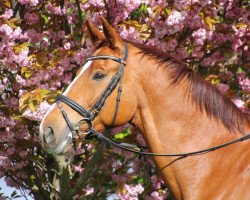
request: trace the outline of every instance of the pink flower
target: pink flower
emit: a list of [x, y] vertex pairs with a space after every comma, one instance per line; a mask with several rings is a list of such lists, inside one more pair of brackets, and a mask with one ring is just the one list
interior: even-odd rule
[[26, 157], [28, 155], [28, 151], [22, 151], [18, 154], [22, 157]]
[[184, 59], [188, 57], [189, 55], [187, 51], [185, 46], [179, 46], [181, 47], [177, 48], [177, 57], [181, 59]]
[[10, 36], [13, 32], [13, 29], [9, 26], [6, 24], [4, 24], [0, 26], [0, 33], [4, 33], [6, 36]]
[[27, 165], [27, 162], [23, 161], [21, 161], [15, 164], [15, 169], [21, 169]]
[[16, 188], [17, 189], [20, 187], [17, 185], [16, 184], [11, 178], [5, 177], [4, 179], [6, 183], [7, 186]]
[[64, 44], [64, 49], [68, 50], [72, 47], [71, 46], [70, 42], [68, 42]]
[[229, 90], [229, 86], [230, 85], [221, 83], [217, 85], [217, 87], [221, 93], [225, 95], [228, 91]]
[[123, 189], [120, 193], [119, 191], [118, 194], [121, 199], [122, 200], [137, 200], [139, 199], [138, 196], [140, 194], [144, 191], [144, 189], [141, 184], [135, 185], [130, 185], [124, 184]]
[[142, 39], [140, 37], [139, 33], [134, 27], [130, 27], [127, 29], [126, 30], [126, 26], [121, 26], [119, 29], [119, 30], [121, 37], [125, 38], [123, 39], [128, 39], [135, 42], [142, 43]]
[[155, 191], [151, 193], [151, 200], [164, 200], [166, 197], [166, 195], [162, 196], [159, 192]]
[[250, 79], [247, 77], [245, 72], [242, 72], [237, 74], [238, 82], [241, 87], [243, 91], [250, 93]]
[[240, 85], [243, 91], [248, 92], [250, 93], [250, 79], [247, 77], [243, 79], [244, 80], [239, 81], [239, 85]]
[[84, 170], [85, 169], [80, 166], [82, 165], [77, 165], [75, 166], [74, 167], [74, 171], [77, 172], [82, 173]]
[[33, 29], [30, 29], [25, 32], [26, 37], [31, 41], [29, 42], [36, 43], [41, 42], [42, 38], [43, 38], [43, 34], [38, 32], [37, 31]]
[[25, 110], [25, 112], [23, 114], [24, 117], [34, 121], [41, 121], [46, 113], [49, 109], [51, 105], [49, 104], [45, 101], [44, 101], [40, 103], [37, 108], [35, 112], [33, 112], [29, 109]]
[[238, 48], [239, 48], [243, 45], [243, 41], [239, 38], [235, 38], [233, 41], [232, 46], [233, 51], [237, 52]]
[[24, 17], [27, 23], [32, 24], [33, 24], [37, 23], [39, 19], [37, 15], [36, 14], [27, 12]]
[[142, 135], [143, 134], [137, 134], [136, 138], [138, 143], [142, 146], [146, 146], [146, 143]]
[[57, 15], [62, 15], [66, 14], [66, 10], [64, 7], [62, 10], [60, 6], [58, 6], [58, 7], [54, 5], [51, 5], [53, 4], [49, 2], [46, 6], [47, 9], [49, 13]]
[[162, 187], [160, 186], [164, 184], [164, 181], [160, 178], [159, 178], [155, 175], [154, 174], [151, 178], [151, 180], [152, 184], [155, 189], [159, 189]]
[[174, 6], [179, 10], [185, 10], [187, 7], [188, 6], [192, 3], [188, 0], [177, 0], [179, 1], [174, 1]]
[[15, 175], [19, 178], [22, 179], [26, 179], [28, 177], [26, 173], [24, 172], [19, 172]]
[[34, 6], [38, 5], [39, 1], [40, 0], [17, 0], [23, 5], [27, 5]]
[[178, 42], [177, 41], [176, 39], [172, 39], [166, 43], [166, 50], [169, 51], [174, 51], [176, 47]]
[[4, 13], [5, 14], [0, 15], [0, 18], [10, 19], [11, 18], [13, 14], [13, 10], [11, 9], [6, 9]]
[[176, 10], [173, 9], [170, 14], [168, 18], [166, 19], [165, 24], [169, 26], [176, 25], [180, 23], [184, 20], [187, 15], [186, 11], [182, 11], [180, 12]]
[[89, 186], [84, 189], [85, 193], [86, 196], [90, 195], [94, 193], [94, 188]]
[[197, 30], [192, 33], [193, 38], [195, 39], [195, 43], [198, 45], [203, 45], [205, 40], [207, 36], [206, 31], [206, 29], [202, 28], [201, 28]]
[[14, 60], [15, 62], [20, 64], [22, 66], [28, 66], [29, 61], [28, 59], [28, 55], [29, 51], [28, 50], [24, 50], [23, 48], [19, 54], [14, 56]]
[[241, 109], [242, 108], [244, 108], [244, 102], [240, 99], [236, 99], [233, 101], [236, 106]]
[[74, 60], [78, 63], [76, 64], [82, 65], [84, 63], [87, 53], [87, 51], [83, 49], [79, 49], [81, 50], [76, 51], [74, 55]]
[[104, 0], [89, 0], [88, 3], [93, 5], [97, 7], [100, 7], [101, 8], [105, 6], [104, 2], [102, 1]]

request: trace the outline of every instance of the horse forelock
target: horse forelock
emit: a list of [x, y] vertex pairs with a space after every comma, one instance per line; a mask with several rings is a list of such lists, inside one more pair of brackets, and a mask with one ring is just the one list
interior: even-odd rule
[[154, 59], [158, 63], [159, 63], [158, 67], [166, 67], [170, 70], [167, 70], [171, 83], [172, 86], [178, 86], [178, 84], [184, 80], [188, 80], [189, 94], [192, 100], [197, 106], [201, 111], [205, 111], [209, 117], [213, 117], [217, 120], [221, 121], [226, 128], [231, 131], [238, 131], [244, 134], [244, 129], [245, 123], [250, 123], [250, 117], [248, 114], [244, 113], [230, 100], [221, 94], [219, 90], [213, 86], [201, 77], [197, 75], [194, 71], [188, 68], [184, 62], [176, 58], [170, 54], [166, 53], [155, 48], [146, 46], [139, 44], [133, 42], [127, 41], [136, 47], [140, 49], [139, 53], [143, 56], [147, 55], [149, 59]]

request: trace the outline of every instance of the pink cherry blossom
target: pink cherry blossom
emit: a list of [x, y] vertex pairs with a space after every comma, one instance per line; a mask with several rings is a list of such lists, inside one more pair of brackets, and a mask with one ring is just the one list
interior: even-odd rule
[[6, 9], [4, 13], [5, 14], [0, 15], [0, 18], [10, 19], [13, 15], [13, 10], [11, 9]]
[[39, 0], [18, 0], [21, 4], [25, 5], [36, 6], [39, 2]]
[[123, 189], [124, 191], [119, 192], [118, 194], [121, 199], [122, 200], [139, 200], [138, 195], [144, 191], [144, 189], [140, 184], [136, 185], [135, 186], [131, 185], [124, 184]]
[[34, 120], [35, 121], [41, 121], [46, 112], [49, 110], [50, 106], [46, 101], [42, 102], [41, 102], [37, 108], [35, 112], [34, 112], [29, 109], [26, 110], [23, 114], [24, 117], [30, 119]]
[[62, 8], [64, 9], [60, 8], [60, 6], [56, 6], [51, 3], [47, 3], [49, 4], [46, 4], [46, 7], [49, 13], [57, 15], [64, 15], [66, 13], [66, 9]]
[[68, 42], [67, 41], [64, 45], [64, 49], [69, 50], [71, 48], [71, 44]]
[[175, 25], [181, 23], [183, 20], [184, 22], [184, 20], [187, 15], [188, 14], [184, 11], [180, 12], [176, 10], [172, 10], [169, 16], [165, 22], [167, 26], [168, 25], [170, 26]]
[[74, 165], [74, 171], [77, 172], [82, 173], [84, 171], [84, 167], [83, 169], [80, 165], [76, 165], [75, 167]]
[[84, 191], [86, 196], [90, 195], [94, 193], [94, 188], [89, 186], [85, 188]]
[[192, 33], [193, 38], [194, 36], [195, 42], [198, 46], [199, 45], [203, 45], [205, 40], [207, 36], [207, 34], [206, 29], [202, 28], [201, 28], [197, 30]]
[[221, 93], [225, 95], [228, 91], [229, 89], [229, 85], [227, 84], [223, 84], [221, 83], [217, 85], [217, 87]]
[[37, 23], [39, 19], [37, 15], [36, 14], [27, 12], [24, 17], [27, 22], [28, 23], [32, 25], [33, 24]]
[[[47, 154], [40, 149], [37, 125], [41, 120], [50, 106], [44, 99], [35, 101], [35, 108], [30, 109], [32, 99], [28, 99], [27, 107], [22, 113], [19, 107], [19, 99], [37, 89], [42, 88], [53, 92], [65, 89], [75, 75], [76, 68], [83, 65], [86, 57], [92, 53], [93, 45], [82, 27], [85, 19], [91, 19], [95, 25], [102, 29], [100, 16], [108, 16], [112, 26], [116, 28], [121, 37], [139, 43], [155, 47], [170, 53], [186, 62], [190, 68], [207, 71], [203, 76], [207, 76], [212, 72], [217, 75], [220, 82], [216, 86], [224, 95], [228, 95], [241, 110], [248, 113], [250, 88], [249, 69], [250, 54], [249, 47], [250, 32], [248, 27], [249, 21], [249, 13], [244, 4], [239, 4], [232, 0], [221, 0], [217, 2], [209, 0], [175, 0], [171, 2], [163, 0], [128, 0], [107, 0], [108, 12], [103, 0], [79, 1], [79, 9], [76, 1], [65, 1], [17, 0], [22, 5], [15, 7], [16, 3], [2, 7], [0, 30], [0, 97], [1, 105], [0, 116], [0, 148], [5, 150], [0, 152], [0, 177], [4, 177], [6, 172], [11, 173], [16, 180], [24, 181], [31, 176], [27, 166], [32, 166], [37, 172], [37, 176], [42, 177], [43, 184], [49, 192], [55, 191], [49, 187], [52, 183], [47, 179], [49, 174], [46, 163]], [[91, 198], [96, 191], [96, 187], [100, 187], [97, 194], [106, 192], [105, 196], [113, 196], [123, 199], [130, 199], [161, 200], [167, 198], [168, 192], [161, 178], [156, 174], [155, 165], [153, 159], [140, 160], [132, 153], [128, 153], [116, 148], [107, 148], [104, 155], [105, 162], [96, 167], [99, 174], [94, 178], [87, 179], [88, 185], [72, 199], [82, 198], [83, 193]], [[75, 160], [71, 171], [72, 181], [78, 179], [74, 175], [84, 172], [85, 167], [96, 150], [96, 143], [89, 142], [71, 151], [72, 155], [80, 156], [84, 159]], [[101, 175], [104, 180], [106, 175], [110, 177], [106, 183], [119, 186], [111, 189], [107, 195], [106, 185], [99, 186], [94, 183]], [[126, 125], [133, 133], [131, 137], [135, 136], [134, 142], [146, 147], [144, 139], [138, 130]], [[137, 180], [144, 180], [146, 176], [150, 179], [146, 190], [144, 184], [140, 185]], [[5, 177], [8, 185], [18, 188], [21, 188], [10, 179]], [[121, 131], [123, 127], [119, 127], [111, 132], [111, 138], [117, 131]], [[84, 45], [80, 44], [81, 36], [84, 35]], [[28, 192], [34, 191], [31, 185]], [[57, 185], [56, 190], [62, 191]], [[75, 185], [70, 183], [69, 188]], [[54, 165], [52, 169], [58, 169]], [[238, 72], [235, 71], [237, 65]]]
[[239, 108], [244, 108], [244, 102], [240, 99], [236, 99], [233, 101], [235, 105]]

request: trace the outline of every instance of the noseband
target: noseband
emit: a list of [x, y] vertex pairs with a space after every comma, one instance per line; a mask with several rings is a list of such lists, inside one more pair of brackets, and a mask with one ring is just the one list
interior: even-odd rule
[[[245, 135], [242, 137], [219, 145], [209, 148], [197, 151], [189, 152], [185, 153], [167, 154], [152, 153], [148, 152], [143, 152], [143, 148], [138, 147], [134, 145], [123, 143], [120, 144], [108, 138], [94, 129], [93, 126], [93, 121], [99, 113], [103, 107], [106, 100], [115, 89], [119, 82], [118, 95], [117, 93], [116, 104], [114, 114], [112, 122], [112, 126], [115, 124], [118, 112], [120, 99], [122, 91], [122, 82], [124, 70], [128, 56], [128, 45], [129, 44], [125, 43], [125, 49], [124, 53], [123, 58], [120, 58], [108, 55], [92, 56], [86, 59], [86, 61], [99, 60], [97, 59], [112, 60], [121, 64], [120, 65], [116, 73], [111, 79], [109, 83], [95, 104], [88, 110], [76, 102], [64, 95], [58, 95], [56, 98], [56, 102], [65, 121], [70, 131], [65, 140], [56, 148], [55, 153], [61, 153], [67, 145], [73, 142], [73, 144], [76, 148], [75, 142], [77, 137], [80, 138], [79, 133], [79, 124], [84, 120], [88, 126], [84, 139], [88, 139], [92, 137], [92, 136], [97, 138], [102, 141], [108, 142], [108, 143], [124, 150], [140, 154], [138, 155], [159, 156], [180, 157], [184, 157], [198, 155], [206, 153], [240, 142], [250, 139], [250, 134]], [[64, 103], [80, 114], [83, 118], [78, 122], [78, 126], [74, 127], [68, 117], [67, 114], [60, 104], [60, 102]], [[136, 150], [139, 148], [141, 150]]]

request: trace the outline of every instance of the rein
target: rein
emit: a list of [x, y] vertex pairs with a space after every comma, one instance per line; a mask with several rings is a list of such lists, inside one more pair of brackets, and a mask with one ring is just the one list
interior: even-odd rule
[[[76, 102], [64, 95], [58, 95], [56, 98], [56, 102], [65, 121], [70, 131], [65, 140], [59, 145], [55, 151], [57, 153], [61, 153], [67, 145], [72, 142], [76, 149], [76, 138], [79, 137], [79, 124], [84, 120], [88, 126], [88, 131], [83, 135], [85, 135], [84, 139], [91, 139], [95, 137], [100, 140], [108, 143], [121, 149], [131, 152], [139, 154], [140, 156], [144, 155], [149, 156], [157, 156], [180, 157], [184, 157], [204, 154], [230, 145], [250, 139], [250, 134], [246, 135], [242, 137], [219, 145], [209, 148], [197, 151], [189, 152], [185, 153], [165, 154], [156, 153], [144, 152], [142, 148], [135, 145], [123, 143], [118, 143], [110, 139], [101, 133], [97, 131], [93, 128], [93, 121], [99, 113], [103, 107], [106, 100], [115, 89], [119, 82], [118, 92], [116, 100], [116, 104], [113, 118], [112, 122], [112, 126], [115, 124], [119, 108], [120, 99], [122, 91], [122, 82], [124, 70], [128, 56], [128, 45], [129, 44], [125, 43], [125, 49], [124, 53], [123, 58], [118, 58], [113, 56], [105, 55], [96, 56], [92, 56], [86, 59], [86, 61], [98, 60], [99, 59], [112, 60], [116, 62], [121, 63], [116, 73], [111, 79], [109, 83], [95, 104], [88, 110]], [[78, 122], [78, 126], [75, 128], [69, 119], [65, 110], [61, 106], [60, 102], [64, 103], [80, 114], [83, 118]]]

